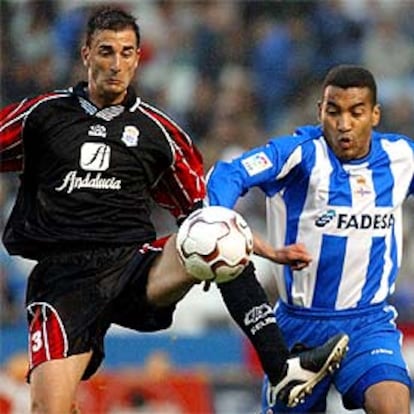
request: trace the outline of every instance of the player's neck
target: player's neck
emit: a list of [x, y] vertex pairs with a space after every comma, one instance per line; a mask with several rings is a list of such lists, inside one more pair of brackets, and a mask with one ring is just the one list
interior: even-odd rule
[[126, 89], [122, 94], [111, 94], [100, 91], [92, 87], [88, 87], [86, 93], [87, 91], [88, 99], [98, 108], [102, 108], [110, 106], [122, 104], [124, 100], [127, 93]]

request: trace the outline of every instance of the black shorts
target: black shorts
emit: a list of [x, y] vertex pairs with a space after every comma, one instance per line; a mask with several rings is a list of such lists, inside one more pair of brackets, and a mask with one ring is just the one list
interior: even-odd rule
[[30, 342], [29, 350], [30, 364], [30, 372], [34, 367], [47, 360], [63, 358], [93, 350], [93, 355], [82, 379], [88, 379], [98, 368], [104, 357], [104, 336], [112, 323], [139, 331], [157, 331], [171, 326], [175, 305], [163, 308], [157, 308], [149, 304], [146, 298], [146, 286], [149, 270], [155, 258], [161, 253], [161, 249], [138, 250], [137, 246], [106, 248], [67, 254], [54, 255], [40, 261], [33, 270], [29, 278], [26, 301], [28, 315]]

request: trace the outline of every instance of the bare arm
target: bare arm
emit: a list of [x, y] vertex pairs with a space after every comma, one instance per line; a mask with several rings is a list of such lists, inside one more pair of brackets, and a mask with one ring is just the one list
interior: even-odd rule
[[276, 249], [256, 233], [254, 233], [254, 253], [260, 256], [268, 259], [276, 263], [288, 265], [294, 270], [300, 270], [308, 266], [312, 260], [310, 255], [303, 244], [299, 243], [288, 245], [278, 249]]

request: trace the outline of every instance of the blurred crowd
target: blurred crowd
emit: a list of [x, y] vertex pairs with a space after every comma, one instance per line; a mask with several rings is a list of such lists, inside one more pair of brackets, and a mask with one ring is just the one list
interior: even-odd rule
[[[93, 0], [0, 0], [0, 57], [0, 106], [40, 93], [67, 87], [86, 77], [79, 56], [84, 26], [90, 11], [107, 4], [121, 5], [138, 17], [142, 39], [142, 57], [135, 85], [141, 97], [166, 111], [187, 130], [204, 154], [206, 172], [218, 158], [227, 159], [247, 148], [265, 142], [270, 136], [291, 133], [296, 125], [317, 122], [316, 107], [321, 80], [331, 66], [341, 63], [363, 64], [373, 72], [378, 82], [380, 102], [384, 110], [380, 129], [398, 132], [414, 137], [414, 11], [409, 0], [279, 0], [269, 1], [247, 0], [129, 0], [108, 2]], [[18, 258], [9, 258], [1, 245], [0, 250], [0, 327], [24, 321], [24, 286], [32, 263]], [[414, 321], [414, 285], [411, 281], [414, 257], [410, 252], [414, 246], [414, 203], [408, 203], [404, 235], [406, 240], [402, 271], [394, 300], [399, 307], [401, 320]], [[263, 196], [253, 192], [237, 206], [256, 231], [265, 232]], [[18, 176], [4, 173], [0, 178], [0, 231], [4, 226], [14, 197]], [[169, 231], [174, 224], [163, 212], [155, 209], [161, 233]]]

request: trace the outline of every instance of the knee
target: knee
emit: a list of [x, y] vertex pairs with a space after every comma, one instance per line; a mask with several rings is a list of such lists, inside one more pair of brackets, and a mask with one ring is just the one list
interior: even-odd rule
[[[161, 256], [156, 260], [149, 272], [146, 287], [146, 296], [149, 303], [154, 306], [163, 307], [171, 305], [177, 302], [185, 296], [185, 295], [197, 281], [186, 273], [182, 265], [174, 257], [168, 256], [168, 252], [163, 252]], [[173, 255], [175, 251], [170, 254]]]
[[146, 295], [148, 303], [156, 307], [167, 307], [172, 305], [180, 301], [184, 297], [194, 284], [194, 282], [186, 279], [182, 279], [180, 280], [176, 279], [173, 281], [164, 281], [160, 280], [156, 282], [152, 282], [147, 285]]
[[32, 377], [30, 387], [30, 414], [48, 414], [51, 412], [50, 401], [45, 397], [43, 393], [38, 390], [35, 384], [36, 380], [34, 381]]
[[32, 400], [30, 406], [30, 413], [33, 414], [48, 414], [52, 412], [48, 407], [47, 404], [43, 403], [38, 397], [32, 395]]
[[401, 383], [390, 381], [384, 381], [368, 388], [365, 394], [364, 408], [368, 414], [410, 414], [410, 400], [408, 387]]
[[165, 270], [165, 272], [156, 274], [150, 274], [147, 284], [146, 291], [146, 297], [148, 302], [153, 306], [162, 307], [173, 305], [179, 301], [184, 297], [194, 284], [194, 280], [187, 277], [184, 273], [176, 272], [171, 268], [171, 271]]
[[410, 414], [410, 409], [409, 404], [399, 400], [392, 396], [387, 397], [389, 398], [382, 398], [378, 400], [367, 400], [364, 405], [365, 410], [367, 414]]
[[[37, 400], [32, 398], [32, 400], [30, 406], [30, 413], [33, 414], [51, 414], [55, 412], [54, 410], [51, 410], [46, 407], [46, 405]], [[81, 414], [81, 412], [77, 404], [73, 403], [68, 414]]]
[[33, 401], [33, 399], [30, 406], [30, 413], [33, 414], [41, 414], [46, 412], [44, 411], [46, 410], [42, 409], [41, 403], [40, 405], [37, 401]]

